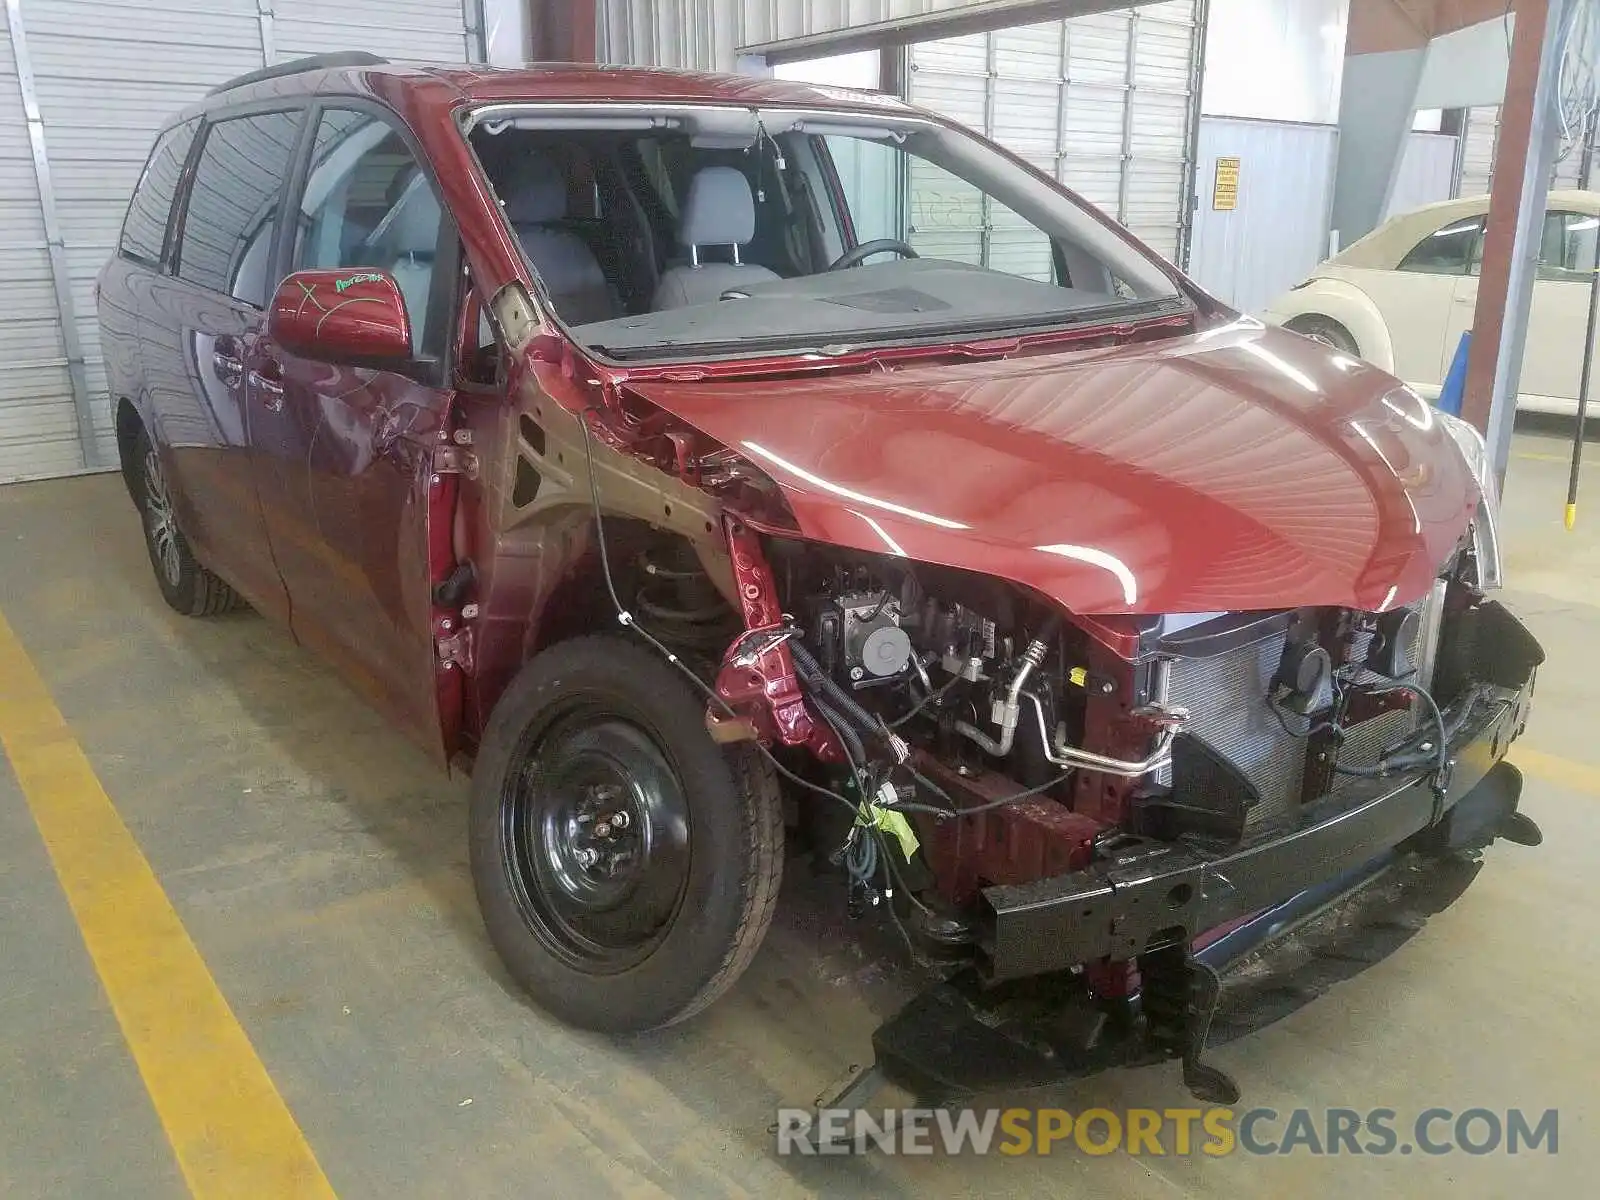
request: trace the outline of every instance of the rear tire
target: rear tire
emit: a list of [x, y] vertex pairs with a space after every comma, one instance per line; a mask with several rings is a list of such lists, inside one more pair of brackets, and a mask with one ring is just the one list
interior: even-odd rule
[[137, 474], [136, 502], [153, 571], [164, 599], [177, 613], [196, 617], [217, 615], [241, 607], [241, 601], [229, 585], [197, 562], [185, 537], [178, 527], [172, 496], [158, 452], [144, 431], [139, 432], [134, 444], [134, 462]]
[[1332, 318], [1316, 314], [1310, 314], [1294, 318], [1284, 324], [1286, 328], [1352, 357], [1359, 357], [1361, 352], [1355, 338], [1345, 326]]
[[494, 708], [474, 770], [470, 811], [471, 864], [478, 900], [491, 941], [513, 978], [538, 1004], [569, 1024], [609, 1033], [638, 1032], [684, 1020], [708, 1006], [742, 974], [764, 939], [778, 896], [783, 856], [782, 804], [772, 765], [751, 746], [718, 747], [704, 730], [704, 701], [661, 656], [617, 637], [591, 636], [557, 644], [526, 665]]

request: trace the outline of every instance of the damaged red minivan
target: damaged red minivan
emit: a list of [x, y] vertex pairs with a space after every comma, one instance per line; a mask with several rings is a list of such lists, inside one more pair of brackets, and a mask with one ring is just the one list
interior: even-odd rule
[[279, 621], [437, 758], [472, 763], [471, 864], [488, 933], [516, 981], [563, 1020], [612, 1032], [658, 1027], [698, 1012], [729, 987], [757, 952], [777, 901], [786, 836], [835, 866], [840, 907], [896, 927], [936, 985], [877, 1046], [907, 1076], [954, 1080], [931, 1046], [1002, 1068], [1000, 1004], [1023, 986], [1049, 1019], [1006, 1044], [1043, 1071], [1179, 1057], [1197, 1094], [1228, 1098], [1232, 1084], [1199, 1062], [1222, 960], [1402, 856], [1470, 852], [1499, 836], [1536, 843], [1506, 751], [1526, 720], [1540, 647], [1499, 603], [1494, 484], [1477, 433], [1362, 361], [1231, 312], [1054, 179], [955, 124], [892, 98], [770, 80], [580, 66], [440, 69], [346, 53], [289, 63], [226, 83], [160, 133], [100, 286], [100, 312], [123, 464], [162, 593], [178, 611], [203, 616], [242, 602]]

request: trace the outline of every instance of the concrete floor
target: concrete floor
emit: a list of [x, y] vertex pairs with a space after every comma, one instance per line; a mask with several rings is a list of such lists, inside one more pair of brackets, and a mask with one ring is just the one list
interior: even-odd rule
[[[1596, 1175], [1593, 1063], [1600, 1060], [1600, 1027], [1583, 997], [1600, 992], [1600, 944], [1590, 934], [1600, 896], [1600, 684], [1600, 465], [1587, 474], [1594, 511], [1572, 535], [1561, 529], [1565, 445], [1556, 434], [1523, 431], [1515, 447], [1505, 520], [1511, 602], [1551, 650], [1533, 722], [1517, 756], [1529, 778], [1524, 804], [1548, 835], [1538, 851], [1498, 845], [1467, 894], [1397, 953], [1286, 1020], [1214, 1055], [1244, 1083], [1246, 1107], [1560, 1108], [1560, 1153], [1485, 1157], [1090, 1158], [1070, 1152], [1047, 1159], [777, 1159], [766, 1130], [778, 1105], [806, 1101], [862, 1054], [894, 991], [850, 930], [797, 902], [781, 912], [765, 948], [740, 986], [703, 1018], [663, 1035], [618, 1044], [562, 1028], [511, 991], [480, 927], [464, 858], [464, 785], [444, 778], [279, 630], [248, 614], [205, 622], [179, 619], [160, 603], [119, 478], [106, 476], [0, 489], [0, 605], [341, 1197], [950, 1195], [1273, 1196], [1296, 1194], [1524, 1196], [1583, 1192]], [[8, 1197], [178, 1197], [187, 1191], [15, 779], [0, 771], [0, 1091], [0, 1193]], [[1114, 1073], [1035, 1099], [1069, 1108], [1189, 1105], [1175, 1068]]]

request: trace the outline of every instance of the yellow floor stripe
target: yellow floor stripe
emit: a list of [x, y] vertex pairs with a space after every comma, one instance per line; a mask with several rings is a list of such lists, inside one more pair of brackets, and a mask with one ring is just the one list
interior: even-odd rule
[[1532, 749], [1518, 742], [1509, 753], [1510, 760], [1525, 773], [1561, 787], [1600, 795], [1600, 767], [1594, 766]]
[[305, 1139], [137, 845], [108, 798], [39, 675], [4, 618], [0, 614], [0, 739], [38, 826], [87, 947], [187, 1183], [195, 1198], [333, 1197], [333, 1191]]

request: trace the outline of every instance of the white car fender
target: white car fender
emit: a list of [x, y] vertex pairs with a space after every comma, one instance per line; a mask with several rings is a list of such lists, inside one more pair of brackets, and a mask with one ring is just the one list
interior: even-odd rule
[[1394, 351], [1387, 325], [1377, 307], [1364, 291], [1345, 279], [1329, 276], [1315, 276], [1302, 286], [1280, 295], [1262, 315], [1263, 319], [1281, 326], [1299, 316], [1316, 315], [1330, 318], [1346, 328], [1355, 340], [1360, 357], [1382, 370], [1392, 372], [1394, 368]]

